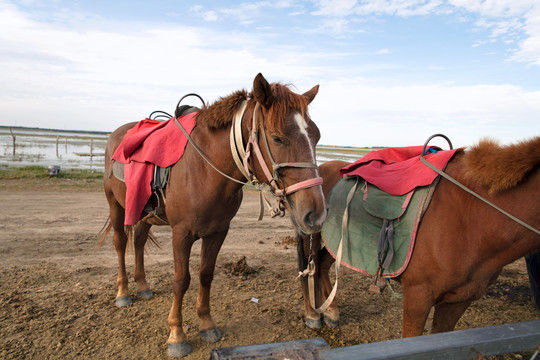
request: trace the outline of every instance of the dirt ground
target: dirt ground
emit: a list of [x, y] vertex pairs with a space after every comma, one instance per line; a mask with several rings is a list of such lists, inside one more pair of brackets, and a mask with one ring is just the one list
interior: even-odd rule
[[[104, 195], [95, 188], [81, 191], [68, 186], [49, 185], [32, 182], [18, 184], [5, 180], [0, 180], [0, 359], [167, 359], [167, 318], [172, 299], [171, 281], [173, 272], [170, 228], [164, 227], [153, 228], [163, 248], [149, 247], [146, 258], [147, 277], [156, 296], [148, 301], [134, 301], [133, 305], [121, 309], [115, 308], [117, 261], [111, 238], [99, 249], [96, 238], [107, 218], [108, 208]], [[223, 334], [222, 340], [215, 344], [204, 343], [199, 336], [195, 306], [198, 289], [199, 243], [194, 246], [191, 258], [192, 283], [184, 302], [184, 328], [194, 351], [185, 359], [208, 359], [212, 348], [255, 344], [322, 337], [332, 348], [400, 338], [402, 316], [401, 300], [387, 290], [381, 296], [367, 292], [371, 278], [342, 268], [338, 293], [341, 313], [340, 327], [336, 329], [325, 327], [317, 332], [304, 326], [302, 298], [297, 278], [296, 247], [287, 240], [293, 233], [289, 218], [257, 220], [258, 195], [247, 191], [242, 207], [232, 223], [230, 232], [218, 259], [211, 302], [214, 319]], [[464, 329], [538, 319], [540, 314], [532, 303], [524, 259], [520, 260], [506, 267], [499, 279], [484, 298], [471, 306], [459, 322], [457, 328]], [[230, 265], [245, 257], [246, 264], [258, 271], [248, 275], [233, 275]], [[508, 355], [504, 358], [530, 358], [530, 353]], [[128, 273], [133, 271], [133, 253], [129, 257]], [[394, 290], [399, 293], [401, 288], [394, 283]]]

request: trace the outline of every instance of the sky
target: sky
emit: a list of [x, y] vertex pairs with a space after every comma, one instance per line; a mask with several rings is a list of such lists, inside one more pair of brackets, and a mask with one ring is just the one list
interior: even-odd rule
[[[0, 125], [77, 130], [112, 131], [127, 122], [142, 120], [156, 109], [172, 113], [180, 97], [188, 93], [197, 93], [210, 103], [239, 89], [251, 90], [254, 78], [260, 71], [270, 82], [291, 83], [295, 92], [304, 93], [317, 84], [321, 87], [309, 110], [322, 135], [320, 144], [347, 146], [398, 146], [421, 145], [433, 134], [442, 133], [449, 137], [455, 147], [472, 145], [482, 138], [489, 137], [507, 144], [540, 135], [540, 0], [289, 0], [257, 1], [87, 0], [0, 0]], [[199, 106], [194, 98], [188, 104]]]

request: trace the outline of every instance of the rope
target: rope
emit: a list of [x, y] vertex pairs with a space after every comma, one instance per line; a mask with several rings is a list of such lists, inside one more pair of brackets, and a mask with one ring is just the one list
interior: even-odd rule
[[244, 182], [236, 179], [223, 172], [216, 167], [212, 163], [206, 156], [199, 147], [195, 144], [193, 140], [178, 120], [176, 117], [175, 121], [190, 143], [203, 159], [216, 171], [220, 174], [228, 179], [245, 186], [251, 186], [257, 190], [261, 190], [265, 186], [255, 185], [248, 182]]
[[342, 220], [342, 234], [339, 246], [337, 251], [335, 265], [335, 272], [336, 278], [335, 283], [328, 297], [322, 305], [318, 309], [315, 304], [315, 281], [314, 277], [315, 273], [315, 264], [313, 260], [308, 264], [308, 268], [299, 274], [299, 277], [308, 275], [308, 283], [310, 306], [318, 313], [324, 313], [328, 308], [334, 299], [337, 292], [340, 267], [341, 265], [343, 243], [345, 236], [348, 242], [348, 227], [349, 207], [358, 185], [358, 178], [349, 192], [347, 198], [346, 206]]

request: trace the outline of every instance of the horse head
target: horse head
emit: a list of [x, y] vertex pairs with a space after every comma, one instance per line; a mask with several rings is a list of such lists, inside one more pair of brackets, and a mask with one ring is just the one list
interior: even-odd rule
[[307, 108], [318, 92], [318, 84], [302, 95], [293, 92], [286, 86], [277, 83], [269, 84], [262, 74], [258, 74], [254, 80], [252, 96], [257, 103], [254, 108], [252, 131], [256, 131], [257, 142], [261, 144], [263, 160], [253, 161], [255, 175], [260, 179], [267, 179], [279, 201], [281, 207], [289, 209], [292, 221], [297, 229], [304, 234], [310, 234], [320, 231], [327, 214], [327, 208], [321, 185], [323, 180], [319, 176], [316, 160], [316, 145], [320, 138], [319, 129], [309, 116]]

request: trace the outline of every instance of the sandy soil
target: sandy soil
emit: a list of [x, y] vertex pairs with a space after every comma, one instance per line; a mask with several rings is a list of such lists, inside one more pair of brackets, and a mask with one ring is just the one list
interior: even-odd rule
[[[76, 190], [60, 186], [44, 186], [31, 182], [20, 186], [0, 179], [0, 359], [155, 359], [166, 358], [168, 333], [167, 318], [172, 299], [171, 282], [173, 270], [170, 231], [167, 227], [153, 227], [162, 247], [150, 247], [146, 256], [147, 276], [155, 295], [150, 301], [135, 301], [133, 305], [120, 309], [115, 307], [117, 261], [111, 238], [100, 249], [95, 240], [107, 217], [108, 209], [104, 194], [96, 190]], [[336, 329], [326, 328], [316, 331], [304, 327], [302, 297], [297, 278], [296, 247], [287, 240], [293, 233], [288, 218], [257, 220], [258, 198], [256, 194], [248, 192], [241, 208], [231, 225], [230, 233], [219, 256], [212, 296], [213, 316], [224, 337], [217, 344], [206, 344], [199, 337], [195, 306], [198, 287], [197, 274], [200, 258], [198, 244], [194, 248], [191, 259], [192, 283], [184, 302], [184, 327], [194, 352], [185, 359], [208, 359], [213, 348], [322, 337], [333, 347], [337, 347], [399, 338], [401, 329], [401, 301], [387, 289], [381, 296], [367, 292], [371, 279], [344, 268], [340, 281], [339, 297], [341, 313], [341, 326]], [[524, 259], [505, 267], [500, 278], [484, 298], [471, 306], [456, 327], [462, 329], [538, 319], [540, 314], [531, 301]], [[259, 271], [249, 275], [234, 275], [227, 264], [236, 262], [244, 256], [249, 266]], [[132, 272], [133, 257], [130, 253], [128, 272]], [[523, 353], [504, 358], [522, 358]], [[396, 284], [393, 289], [399, 293], [400, 287]]]

